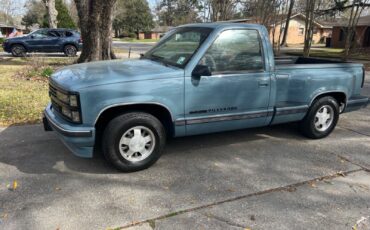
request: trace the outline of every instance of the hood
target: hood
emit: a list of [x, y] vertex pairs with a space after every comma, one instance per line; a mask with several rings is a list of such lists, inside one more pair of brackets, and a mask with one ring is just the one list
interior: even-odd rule
[[65, 67], [60, 69], [51, 76], [51, 81], [58, 86], [65, 89], [73, 91], [83, 88], [107, 84], [121, 83], [123, 82], [136, 81], [174, 77], [178, 77], [183, 76], [184, 70], [176, 67], [166, 66], [160, 63], [144, 59], [140, 60], [136, 59], [134, 60], [125, 60], [103, 61], [78, 64]]
[[10, 38], [6, 38], [5, 42], [6, 41], [16, 41], [21, 40], [26, 37], [28, 36], [26, 35], [23, 35], [19, 36]]

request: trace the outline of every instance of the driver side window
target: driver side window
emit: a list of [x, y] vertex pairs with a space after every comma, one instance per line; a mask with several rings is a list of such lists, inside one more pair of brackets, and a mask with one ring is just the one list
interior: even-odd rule
[[256, 70], [263, 70], [264, 66], [260, 41], [260, 38], [257, 30], [249, 29], [238, 30], [227, 30], [221, 33], [208, 50], [198, 64], [208, 66], [212, 73], [229, 73]]

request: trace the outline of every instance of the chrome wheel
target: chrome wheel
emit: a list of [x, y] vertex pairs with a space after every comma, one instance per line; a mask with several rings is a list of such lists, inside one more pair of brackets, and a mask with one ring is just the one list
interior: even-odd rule
[[65, 52], [66, 56], [72, 57], [70, 56], [75, 56], [77, 52], [75, 47], [71, 45], [69, 45], [65, 47]]
[[325, 106], [320, 107], [316, 113], [314, 123], [316, 130], [323, 132], [327, 130], [332, 124], [334, 119], [334, 111], [332, 107], [328, 105], [323, 105]]
[[119, 145], [119, 150], [123, 158], [127, 160], [132, 162], [136, 162], [141, 161], [147, 158], [153, 151], [155, 147], [155, 137], [153, 132], [149, 129], [143, 126], [136, 126], [131, 128], [123, 134], [120, 140]]
[[23, 46], [17, 45], [13, 47], [12, 50], [12, 54], [15, 56], [20, 57], [25, 55], [25, 48]]

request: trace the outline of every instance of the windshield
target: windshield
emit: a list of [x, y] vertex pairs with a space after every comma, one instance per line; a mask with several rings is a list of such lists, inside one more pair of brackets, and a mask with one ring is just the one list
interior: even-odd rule
[[200, 46], [208, 36], [212, 30], [211, 28], [193, 27], [188, 27], [184, 28], [179, 28], [174, 30], [154, 47], [145, 54], [143, 58], [149, 59], [155, 61], [161, 62], [165, 64], [171, 65], [183, 68], [191, 58]]

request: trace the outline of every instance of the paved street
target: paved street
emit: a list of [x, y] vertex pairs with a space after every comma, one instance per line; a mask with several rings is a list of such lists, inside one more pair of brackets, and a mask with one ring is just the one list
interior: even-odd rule
[[[357, 222], [370, 224], [370, 191], [370, 107], [359, 111], [341, 115], [339, 124], [333, 134], [327, 138], [319, 140], [310, 140], [303, 137], [298, 133], [294, 124], [182, 138], [170, 140], [164, 154], [156, 164], [147, 170], [128, 174], [119, 173], [110, 167], [99, 154], [93, 159], [84, 159], [73, 156], [63, 145], [52, 132], [44, 132], [41, 125], [17, 126], [0, 129], [0, 229], [103, 229], [120, 227], [124, 229], [257, 229], [351, 229]], [[364, 94], [370, 97], [370, 75], [368, 74]], [[19, 186], [13, 191], [6, 187], [16, 180]], [[369, 229], [369, 226], [357, 229]]]
[[116, 48], [124, 49], [128, 51], [131, 47], [131, 51], [137, 53], [144, 53], [156, 44], [153, 42], [145, 42], [139, 43], [141, 42], [127, 42], [113, 41], [113, 47]]

